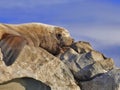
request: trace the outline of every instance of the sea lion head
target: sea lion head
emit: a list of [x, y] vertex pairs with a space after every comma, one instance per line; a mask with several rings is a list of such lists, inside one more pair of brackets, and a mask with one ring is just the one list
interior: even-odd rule
[[61, 27], [54, 27], [55, 31], [55, 33], [56, 37], [59, 42], [60, 47], [64, 47], [69, 46], [74, 42], [73, 37], [72, 39], [69, 32], [67, 32], [69, 31]]
[[[47, 27], [45, 31], [44, 29], [40, 36], [43, 36], [41, 37], [40, 38], [40, 47], [44, 48], [46, 50], [52, 54], [54, 55], [58, 55], [60, 52], [62, 47], [70, 46], [73, 42], [73, 40], [70, 35], [68, 31], [65, 29], [61, 27], [54, 26], [50, 27], [52, 26], [48, 27]], [[44, 35], [43, 33], [44, 31]]]

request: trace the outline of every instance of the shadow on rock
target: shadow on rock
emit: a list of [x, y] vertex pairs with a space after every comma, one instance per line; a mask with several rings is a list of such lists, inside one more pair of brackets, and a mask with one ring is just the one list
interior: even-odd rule
[[47, 85], [43, 83], [40, 81], [30, 78], [24, 77], [25, 78], [20, 78], [14, 79], [10, 81], [4, 83], [0, 85], [0, 90], [51, 90], [51, 88]]

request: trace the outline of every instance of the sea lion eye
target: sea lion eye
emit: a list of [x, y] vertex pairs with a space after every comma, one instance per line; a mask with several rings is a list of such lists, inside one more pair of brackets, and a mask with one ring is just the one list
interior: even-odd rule
[[60, 40], [62, 37], [62, 35], [61, 34], [57, 34], [56, 37], [58, 37], [56, 38]]

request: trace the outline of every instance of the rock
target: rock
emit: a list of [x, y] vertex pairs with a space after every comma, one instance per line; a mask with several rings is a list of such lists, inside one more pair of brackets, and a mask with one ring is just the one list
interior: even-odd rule
[[74, 43], [71, 45], [71, 49], [72, 48], [77, 52], [81, 54], [82, 53], [90, 52], [92, 49], [93, 51], [93, 49], [89, 42], [81, 41], [79, 41]]
[[[114, 62], [112, 58], [108, 58], [106, 57], [101, 53], [93, 49], [89, 42], [80, 41], [74, 43], [70, 46], [59, 48], [61, 53], [59, 55], [55, 56], [50, 53], [44, 49], [39, 47], [35, 47], [31, 45], [26, 45], [22, 50], [16, 61], [10, 66], [6, 66], [4, 62], [3, 61], [3, 55], [0, 50], [0, 90], [120, 90], [120, 69], [115, 68]], [[54, 45], [51, 47], [54, 48]]]
[[0, 85], [0, 90], [51, 90], [51, 88], [45, 84], [41, 82], [31, 78], [16, 78], [18, 79], [14, 79], [10, 81], [5, 82], [4, 84]]
[[94, 61], [98, 61], [106, 59], [106, 57], [101, 53], [97, 51], [93, 50], [92, 50], [86, 54], [86, 57], [89, 59], [93, 59]]
[[31, 47], [26, 45], [23, 49], [19, 56], [14, 64], [8, 67], [5, 65], [3, 61], [0, 61], [0, 82], [1, 84], [8, 81], [12, 80], [16, 78], [20, 78], [27, 77], [32, 78], [36, 80], [38, 80], [49, 86], [53, 90], [80, 90], [80, 89], [76, 84], [74, 80], [73, 76], [70, 71], [66, 66], [64, 63], [54, 56], [46, 51], [44, 49], [40, 48]]
[[102, 75], [97, 77], [92, 80], [84, 82], [80, 82], [80, 84], [82, 88], [82, 90], [120, 90], [120, 69], [114, 69]]
[[59, 55], [58, 58], [60, 58], [60, 60], [62, 60], [73, 73], [76, 72], [77, 72], [82, 68], [78, 67], [79, 66], [75, 64], [77, 64], [76, 61], [77, 59], [81, 57], [76, 51], [71, 48], [68, 48], [67, 51]]
[[20, 83], [14, 82], [9, 82], [9, 83], [2, 85], [0, 85], [0, 90], [26, 90], [24, 86], [23, 87]]
[[[69, 48], [63, 53], [62, 53], [58, 56], [69, 68], [72, 72], [74, 76], [76, 79], [76, 80], [80, 81], [78, 80], [82, 81], [80, 80], [84, 81], [89, 80], [95, 77], [112, 69], [113, 69], [114, 65], [114, 63], [112, 59], [111, 58], [107, 58], [101, 53], [97, 51], [93, 50], [92, 49], [88, 43], [82, 42], [78, 42], [77, 44], [77, 42], [74, 44], [72, 45], [76, 45], [76, 46], [75, 50], [71, 48]], [[76, 49], [76, 48], [80, 50], [78, 50], [77, 51], [76, 53]], [[87, 52], [85, 52], [81, 53], [83, 52], [81, 50], [85, 51]], [[82, 52], [78, 52], [79, 51], [81, 51]]]
[[114, 63], [112, 59], [110, 58], [111, 59], [107, 59], [102, 61], [98, 61], [92, 64], [88, 65], [80, 70], [80, 71], [75, 73], [75, 76], [77, 80], [84, 81], [90, 80], [102, 74], [107, 72], [108, 71], [113, 69], [114, 65]]

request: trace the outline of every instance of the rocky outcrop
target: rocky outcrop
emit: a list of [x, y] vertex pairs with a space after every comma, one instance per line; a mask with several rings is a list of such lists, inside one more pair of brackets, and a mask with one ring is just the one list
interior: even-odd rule
[[62, 62], [57, 58], [46, 51], [44, 49], [40, 48], [30, 47], [26, 45], [23, 49], [21, 53], [14, 64], [11, 66], [7, 67], [1, 59], [0, 64], [0, 82], [1, 84], [12, 80], [16, 78], [18, 78], [29, 77], [42, 82], [47, 85], [52, 89], [50, 90], [80, 90], [80, 89], [76, 84], [74, 80], [73, 76], [70, 71], [63, 62]]
[[69, 68], [72, 72], [74, 76], [76, 79], [77, 80], [82, 81], [86, 81], [91, 79], [97, 76], [107, 72], [108, 71], [113, 69], [114, 67], [114, 63], [112, 59], [111, 58], [107, 58], [101, 53], [97, 51], [93, 50], [90, 44], [85, 42], [79, 42], [75, 43], [63, 53], [58, 56]]
[[82, 41], [77, 41], [79, 42], [74, 42], [71, 46], [67, 47], [61, 48], [61, 53], [60, 53], [56, 56], [55, 56], [48, 52], [44, 49], [39, 47], [35, 47], [28, 45], [25, 46], [22, 50], [19, 56], [15, 62], [10, 66], [6, 66], [3, 61], [3, 55], [0, 51], [0, 90], [120, 90], [120, 69], [115, 67], [114, 62], [112, 58], [108, 58], [98, 51], [94, 50], [90, 44], [90, 43]]
[[82, 90], [120, 90], [120, 69], [114, 69], [104, 74], [97, 77], [92, 80], [84, 82], [80, 82]]
[[72, 45], [70, 46], [72, 47], [67, 48], [65, 52], [57, 56], [68, 66], [68, 67], [71, 71], [81, 89], [82, 90], [120, 90], [120, 69], [117, 69], [114, 64], [114, 62], [112, 58], [108, 58], [103, 55], [103, 54], [99, 52], [94, 50], [89, 43], [80, 41], [81, 42], [77, 42]]

